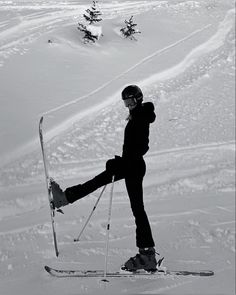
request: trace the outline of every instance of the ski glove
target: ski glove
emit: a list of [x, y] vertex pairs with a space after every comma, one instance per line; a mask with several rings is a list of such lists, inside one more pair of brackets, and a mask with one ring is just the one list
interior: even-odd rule
[[115, 158], [109, 159], [106, 163], [106, 171], [112, 175], [118, 175], [122, 169], [123, 163], [123, 159], [119, 156], [115, 155]]

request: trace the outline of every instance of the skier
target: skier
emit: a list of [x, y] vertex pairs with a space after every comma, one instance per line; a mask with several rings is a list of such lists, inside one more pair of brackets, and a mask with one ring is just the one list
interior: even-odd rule
[[148, 218], [144, 208], [143, 197], [143, 180], [146, 170], [145, 162], [143, 156], [149, 150], [149, 125], [154, 122], [156, 116], [154, 112], [154, 105], [150, 102], [143, 103], [143, 94], [140, 88], [135, 85], [128, 85], [122, 92], [122, 98], [125, 105], [129, 110], [128, 122], [125, 128], [124, 135], [123, 152], [122, 157], [116, 156], [106, 162], [106, 169], [101, 173], [92, 179], [84, 183], [69, 187], [64, 192], [55, 181], [51, 181], [52, 194], [55, 207], [59, 208], [84, 197], [101, 187], [112, 182], [112, 176], [117, 181], [124, 178], [136, 226], [136, 244], [139, 249], [139, 253], [132, 257], [123, 265], [122, 269], [130, 271], [135, 271], [141, 269], [148, 271], [156, 270], [157, 264], [155, 246]]

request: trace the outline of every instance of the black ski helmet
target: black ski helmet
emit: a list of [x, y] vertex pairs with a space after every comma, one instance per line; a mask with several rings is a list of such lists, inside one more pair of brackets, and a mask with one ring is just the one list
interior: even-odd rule
[[137, 102], [142, 102], [143, 98], [143, 94], [140, 88], [136, 85], [130, 85], [126, 87], [125, 87], [123, 91], [122, 92], [122, 99], [124, 100], [129, 99], [133, 99]]

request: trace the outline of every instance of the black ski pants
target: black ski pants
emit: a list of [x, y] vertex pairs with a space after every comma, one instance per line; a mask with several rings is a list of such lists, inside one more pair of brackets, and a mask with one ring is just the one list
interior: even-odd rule
[[97, 189], [103, 186], [112, 182], [112, 176], [115, 175], [115, 182], [124, 178], [130, 202], [132, 211], [135, 219], [136, 227], [136, 244], [138, 248], [142, 248], [153, 247], [155, 246], [148, 218], [144, 208], [143, 195], [143, 179], [146, 172], [146, 166], [143, 157], [127, 159], [115, 156], [115, 158], [108, 160], [106, 164], [106, 170], [101, 173], [92, 179], [82, 184], [67, 188], [65, 192], [67, 200], [72, 203], [79, 199], [80, 199], [91, 193]]

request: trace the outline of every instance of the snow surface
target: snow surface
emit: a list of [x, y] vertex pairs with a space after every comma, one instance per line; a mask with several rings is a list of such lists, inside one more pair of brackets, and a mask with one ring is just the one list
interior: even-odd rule
[[[27, 295], [58, 294], [235, 294], [235, 61], [235, 4], [233, 0], [163, 1], [100, 1], [100, 7], [103, 13], [103, 36], [95, 45], [83, 44], [76, 25], [82, 18], [82, 14], [89, 5], [87, 1], [0, 0], [0, 123], [1, 127], [0, 134], [0, 295], [23, 294]], [[98, 279], [58, 279], [50, 277], [42, 268], [46, 264], [59, 268], [103, 269], [104, 264], [106, 225], [110, 187], [108, 187], [79, 243], [73, 243], [98, 197], [99, 191], [64, 209], [65, 215], [56, 214], [56, 223], [60, 255], [55, 258], [41, 152], [38, 137], [38, 123], [40, 116], [44, 114], [46, 148], [51, 174], [64, 188], [89, 179], [104, 169], [105, 161], [121, 151], [127, 112], [120, 99], [120, 90], [129, 83], [138, 83], [144, 91], [145, 100], [154, 102], [158, 120], [151, 126], [150, 150], [146, 156], [147, 172], [144, 183], [145, 203], [152, 227], [157, 249], [165, 258], [165, 267], [175, 270], [214, 270], [215, 276], [206, 278], [192, 277], [129, 278], [110, 279], [110, 283], [105, 285]], [[133, 218], [124, 184], [121, 180], [114, 188], [108, 269], [115, 272], [125, 260], [136, 253]], [[137, 37], [138, 41], [125, 40], [118, 33], [124, 22], [133, 14], [141, 32]]]

